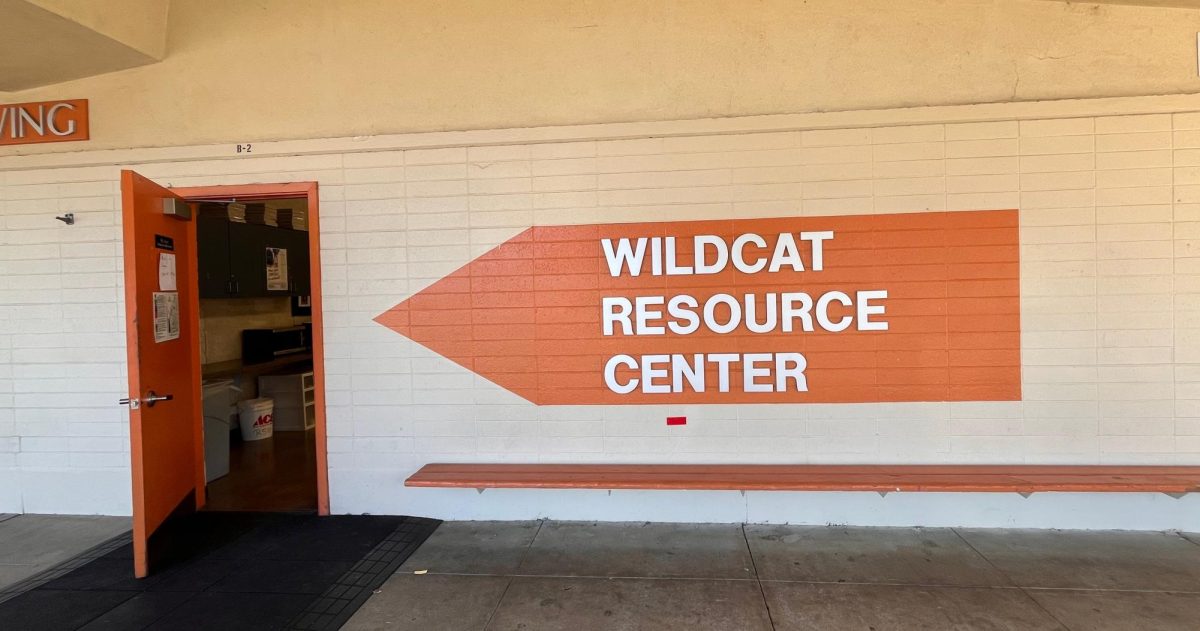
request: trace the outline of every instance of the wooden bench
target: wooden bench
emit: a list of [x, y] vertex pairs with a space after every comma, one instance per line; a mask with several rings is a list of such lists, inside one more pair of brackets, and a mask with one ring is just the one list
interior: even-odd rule
[[870, 491], [884, 494], [892, 492], [1011, 492], [1026, 495], [1038, 492], [1157, 492], [1177, 496], [1200, 490], [1200, 466], [962, 465], [686, 465], [664, 464], [644, 465], [608, 464], [515, 464], [428, 463], [404, 482], [408, 487], [472, 488], [613, 489], [778, 491]]

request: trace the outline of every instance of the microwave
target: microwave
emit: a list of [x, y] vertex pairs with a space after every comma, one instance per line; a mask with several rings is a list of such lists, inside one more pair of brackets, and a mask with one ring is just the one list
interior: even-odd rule
[[242, 331], [242, 364], [254, 364], [268, 362], [288, 355], [311, 352], [312, 346], [311, 324], [306, 324], [284, 328], [264, 329], [246, 329]]

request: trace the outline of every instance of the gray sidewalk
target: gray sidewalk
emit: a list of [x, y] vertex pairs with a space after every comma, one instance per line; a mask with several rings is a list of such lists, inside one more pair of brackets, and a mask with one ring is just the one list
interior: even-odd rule
[[0, 514], [0, 590], [66, 561], [95, 546], [132, 528], [130, 518], [126, 517], [52, 515], [16, 515]]
[[379, 629], [498, 630], [687, 629], [691, 630], [894, 629], [1154, 629], [1158, 631], [1200, 628], [1200, 538], [1172, 533], [870, 528], [615, 523], [533, 522], [446, 522], [357, 613], [344, 628], [359, 631]]

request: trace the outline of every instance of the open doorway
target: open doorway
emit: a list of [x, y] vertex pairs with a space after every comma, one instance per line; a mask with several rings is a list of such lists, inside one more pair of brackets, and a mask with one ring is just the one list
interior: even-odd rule
[[202, 400], [205, 495], [205, 510], [328, 513], [324, 442], [324, 416], [316, 194], [316, 185], [287, 184], [173, 189], [195, 208], [199, 349]]
[[[141, 578], [168, 565], [184, 551], [195, 546], [193, 512], [206, 506], [209, 488], [221, 499], [220, 508], [253, 511], [292, 511], [329, 513], [325, 423], [318, 196], [316, 182], [168, 189], [131, 170], [121, 171], [125, 312], [129, 390], [119, 403], [128, 407], [129, 419], [133, 521], [132, 546], [135, 576]], [[248, 315], [265, 317], [267, 306], [215, 307], [210, 317], [240, 320], [248, 328], [269, 330], [265, 347], [273, 359], [281, 348], [274, 340], [274, 328], [294, 329], [299, 321], [305, 364], [293, 356], [286, 372], [272, 373], [253, 358], [254, 374], [248, 375], [239, 341], [236, 361], [224, 365], [201, 352], [199, 209], [204, 204], [213, 204], [206, 217], [224, 215], [222, 221], [204, 225], [223, 235], [226, 256], [213, 256], [206, 246], [206, 273], [224, 276], [222, 301], [255, 291], [297, 307], [287, 327], [264, 327]], [[209, 380], [219, 379], [218, 370], [236, 376], [247, 394], [259, 395], [260, 377], [286, 377], [298, 385], [266, 383], [264, 389], [292, 402], [291, 389], [299, 392], [301, 437], [275, 450], [276, 440], [234, 461], [234, 438], [228, 406], [212, 415], [226, 420], [225, 431], [214, 423], [209, 433], [211, 454], [206, 454], [202, 365], [209, 368]], [[273, 410], [251, 407], [253, 438], [274, 437]], [[294, 491], [284, 491], [285, 500], [270, 497], [275, 485], [288, 479], [279, 464], [290, 471]], [[251, 252], [247, 271], [234, 274], [233, 252]], [[227, 490], [208, 484], [232, 475], [236, 463], [241, 475], [226, 482]], [[229, 449], [229, 473], [223, 474], [221, 447]], [[278, 225], [279, 208], [287, 208], [285, 230]], [[267, 210], [266, 201], [286, 200], [286, 204]], [[293, 345], [283, 355], [297, 354]]]

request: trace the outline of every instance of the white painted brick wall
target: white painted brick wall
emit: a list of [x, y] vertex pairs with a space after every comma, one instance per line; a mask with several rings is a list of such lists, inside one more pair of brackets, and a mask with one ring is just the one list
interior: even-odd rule
[[[427, 461], [939, 463], [1200, 463], [1200, 114], [1162, 114], [712, 135], [343, 153], [308, 145], [319, 154], [228, 159], [161, 158], [132, 168], [168, 186], [309, 180], [320, 182], [329, 460], [334, 511], [438, 513], [446, 495], [402, 489], [402, 478]], [[782, 405], [536, 407], [373, 322], [371, 318], [531, 225], [1005, 208], [1021, 208], [1023, 402]], [[125, 411], [114, 403], [125, 391], [118, 166], [0, 171], [0, 511], [128, 512], [128, 441]], [[666, 415], [688, 415], [688, 426], [667, 428]], [[67, 228], [52, 216], [75, 211], [79, 223]]]

